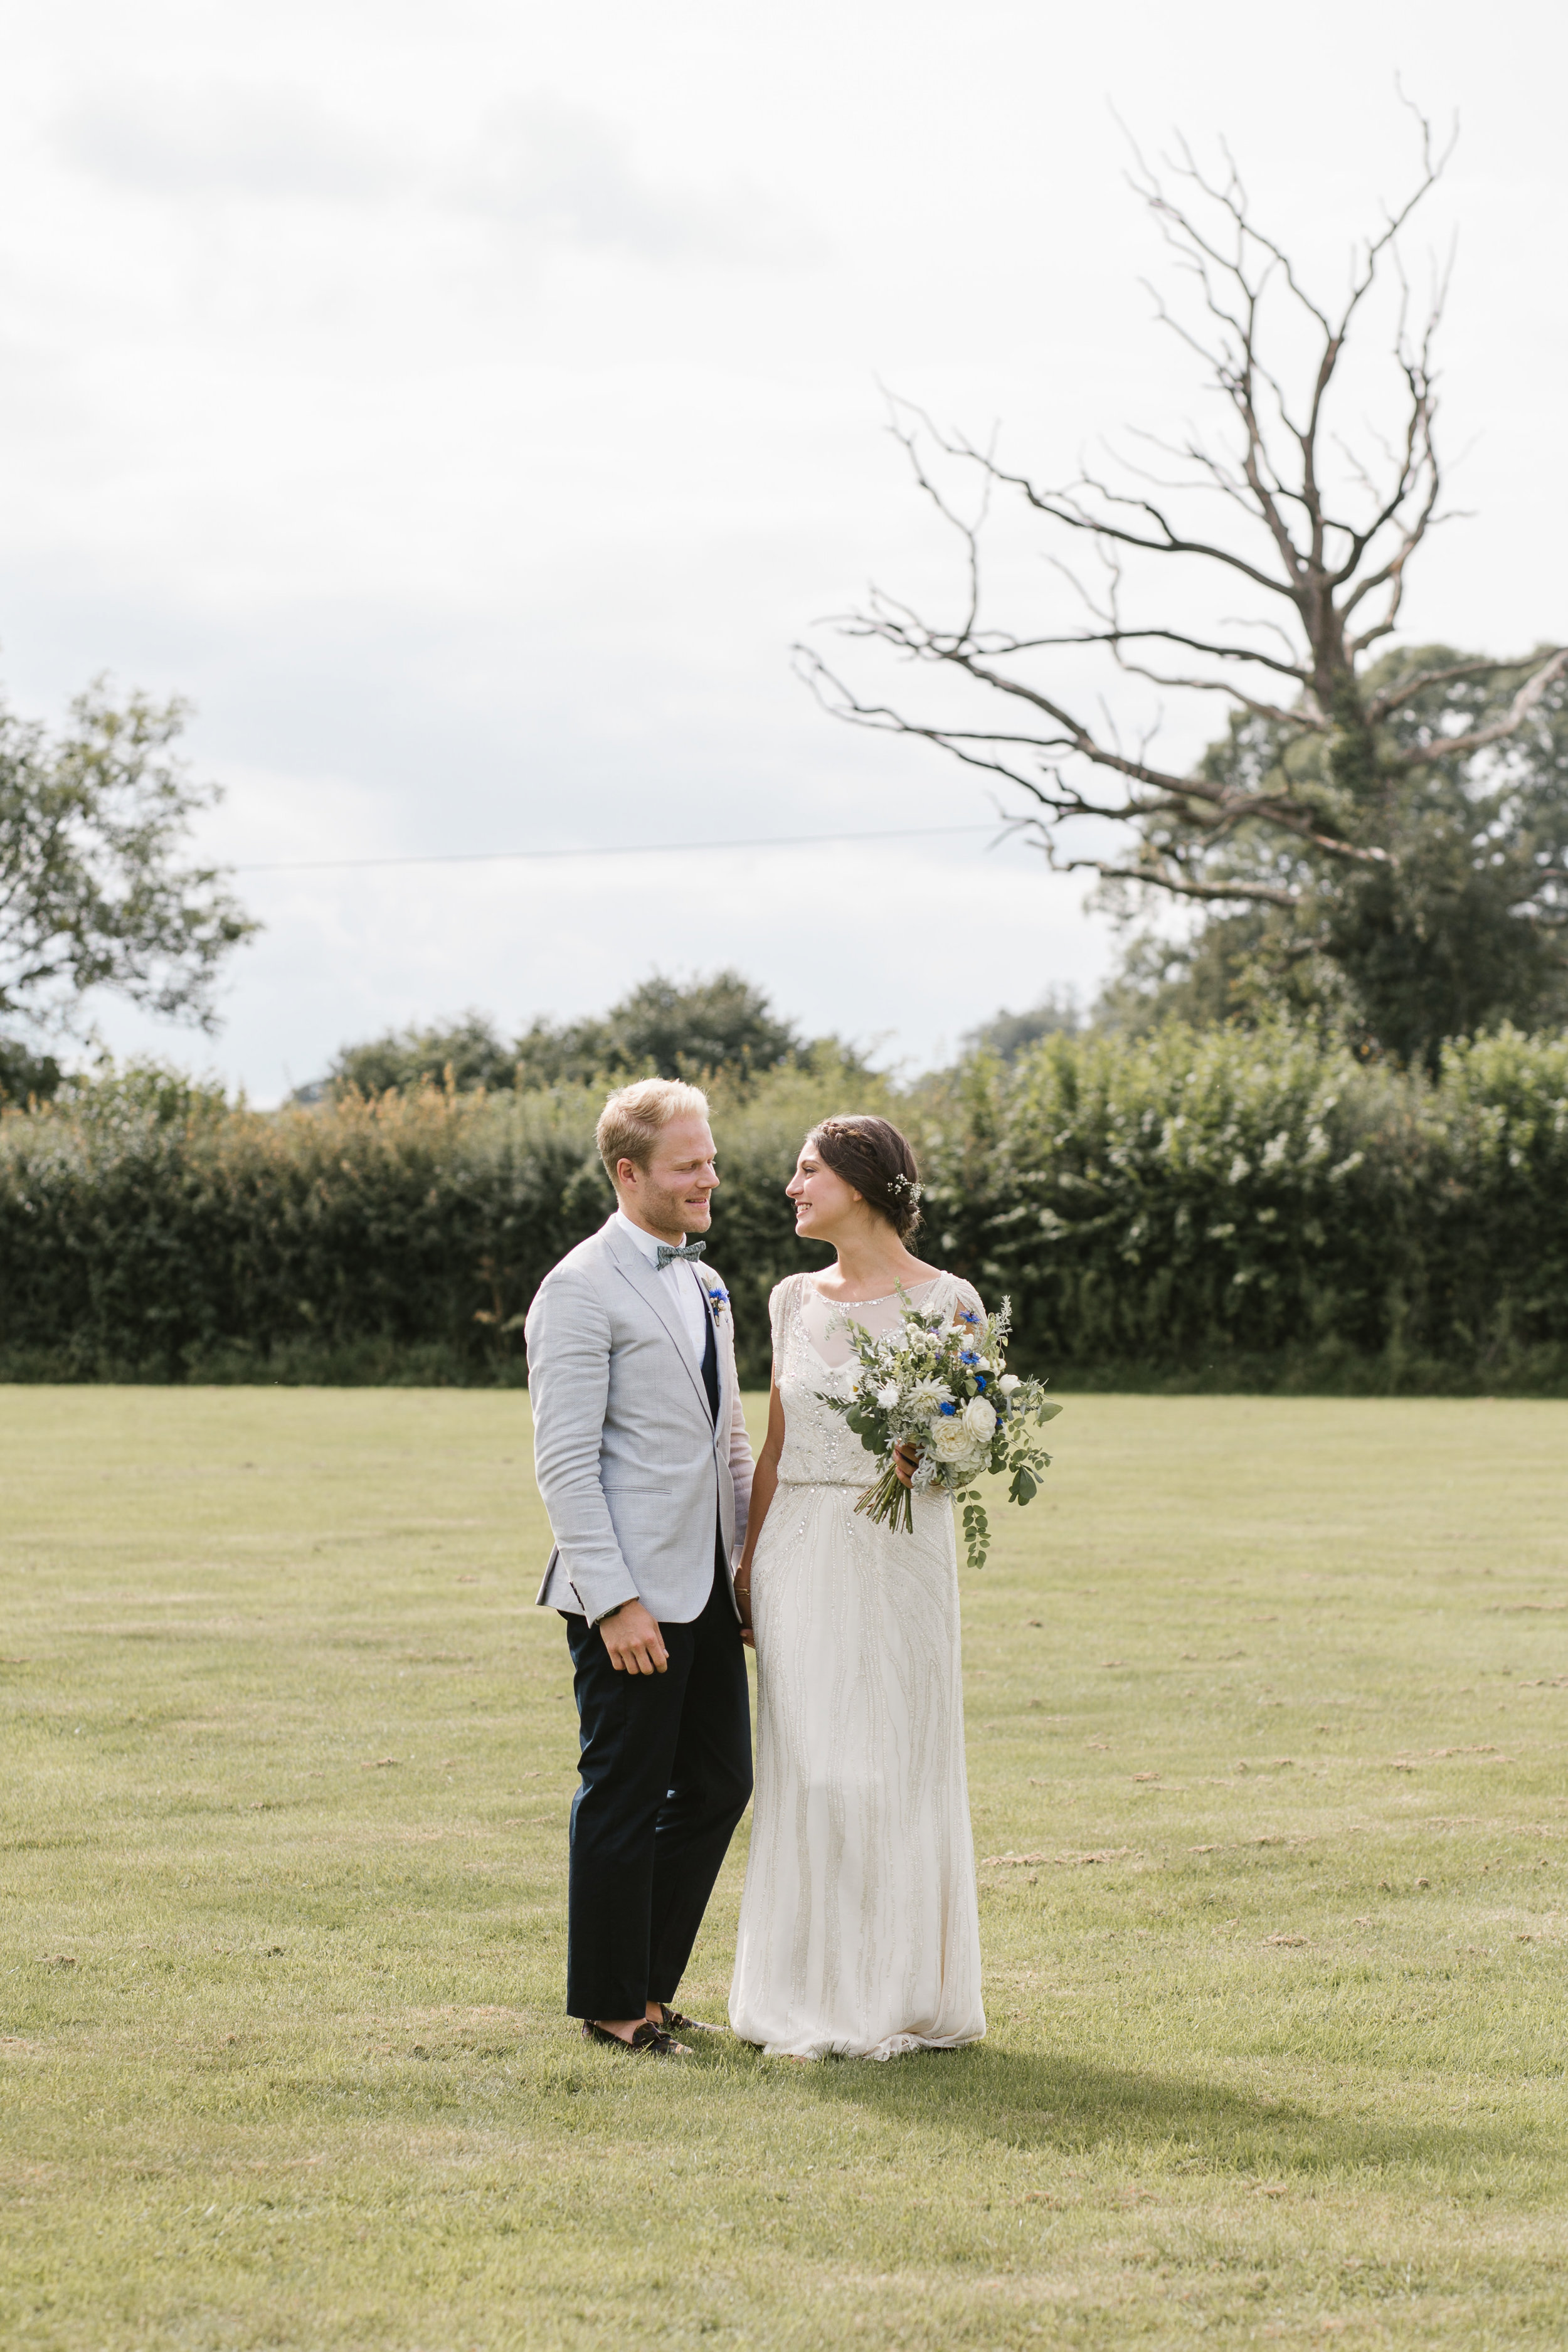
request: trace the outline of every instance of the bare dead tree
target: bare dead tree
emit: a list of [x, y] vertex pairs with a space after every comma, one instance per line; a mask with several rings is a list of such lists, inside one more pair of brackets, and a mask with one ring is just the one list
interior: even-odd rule
[[[907, 451], [917, 484], [962, 542], [967, 583], [959, 617], [939, 625], [881, 591], [829, 625], [983, 692], [976, 719], [921, 719], [857, 694], [812, 647], [796, 648], [800, 669], [832, 714], [859, 726], [925, 740], [1026, 796], [1009, 817], [1036, 837], [1055, 864], [1192, 900], [1295, 908], [1308, 887], [1300, 863], [1372, 872], [1398, 865], [1398, 830], [1384, 820], [1404, 780], [1435, 756], [1459, 761], [1513, 737], [1568, 666], [1568, 648], [1415, 669], [1374, 690], [1366, 675], [1399, 621], [1411, 561], [1443, 517], [1433, 352], [1447, 278], [1438, 272], [1418, 331], [1398, 240], [1449, 161], [1415, 108], [1421, 145], [1415, 187], [1352, 255], [1348, 289], [1336, 308], [1316, 301], [1283, 245], [1259, 226], [1227, 149], [1222, 175], [1205, 175], [1184, 142], [1157, 171], [1139, 158], [1130, 178], [1197, 298], [1194, 326], [1155, 294], [1158, 319], [1200, 359], [1223, 401], [1227, 428], [1213, 441], [1193, 428], [1174, 443], [1144, 435], [1150, 466], [1124, 464], [1117, 482], [1087, 467], [1061, 488], [1047, 488], [907, 403], [894, 402], [891, 429]], [[1108, 718], [1071, 707], [1052, 678], [1068, 649], [1102, 647], [1121, 673], [1160, 688], [1210, 695], [1273, 730], [1286, 754], [1251, 771], [1176, 772], [1152, 758], [1153, 733], [1129, 748]], [[1099, 561], [1093, 584], [1054, 558], [1083, 601], [1085, 622], [1064, 632], [1016, 632], [990, 623], [982, 593], [982, 543], [994, 501], [1010, 499]], [[1381, 278], [1398, 299], [1390, 363], [1401, 420], [1390, 439], [1363, 430], [1370, 458], [1341, 429], [1347, 344]], [[1433, 687], [1512, 674], [1518, 687], [1467, 733], [1389, 725]], [[1171, 600], [1192, 611], [1192, 568], [1237, 585], [1257, 611], [1211, 631], [1170, 618]], [[1523, 861], [1518, 910], [1552, 921], [1567, 916], [1561, 857]], [[1152, 569], [1166, 580], [1165, 618], [1140, 616], [1133, 599]], [[1228, 856], [1241, 832], [1279, 845], [1274, 863]], [[943, 484], [954, 465], [978, 491], [968, 511]], [[1192, 521], [1197, 499], [1226, 519], [1215, 530]], [[1292, 337], [1308, 363], [1287, 365]]]

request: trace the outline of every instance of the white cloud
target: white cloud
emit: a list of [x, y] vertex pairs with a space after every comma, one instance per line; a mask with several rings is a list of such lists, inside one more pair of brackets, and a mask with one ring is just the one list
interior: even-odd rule
[[63, 156], [87, 172], [120, 185], [176, 201], [218, 194], [316, 202], [369, 202], [398, 193], [410, 179], [408, 162], [389, 141], [369, 136], [296, 89], [282, 86], [268, 89], [195, 83], [181, 86], [130, 84], [75, 100], [63, 112], [57, 133]]
[[718, 192], [647, 173], [637, 161], [630, 131], [595, 113], [542, 96], [516, 101], [487, 122], [472, 162], [450, 184], [457, 202], [530, 236], [589, 251], [619, 252], [655, 263], [694, 258], [736, 266], [798, 261], [815, 256], [817, 240], [741, 179]]

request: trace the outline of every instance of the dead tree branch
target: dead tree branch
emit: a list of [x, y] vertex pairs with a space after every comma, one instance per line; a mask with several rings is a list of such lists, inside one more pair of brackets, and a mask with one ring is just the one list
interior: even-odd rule
[[[1026, 796], [1023, 819], [1057, 863], [1192, 899], [1291, 905], [1293, 887], [1226, 870], [1221, 853], [1247, 827], [1348, 868], [1388, 868], [1398, 857], [1381, 819], [1391, 782], [1431, 761], [1469, 758], [1516, 734], [1568, 663], [1568, 650], [1512, 661], [1439, 664], [1373, 692], [1362, 680], [1363, 658], [1397, 628], [1410, 563], [1444, 516], [1433, 348], [1447, 292], [1448, 268], [1437, 271], [1417, 328], [1399, 239], [1440, 180], [1454, 147], [1412, 108], [1419, 144], [1412, 185], [1352, 253], [1347, 287], [1334, 304], [1318, 299], [1283, 241], [1261, 226], [1228, 150], [1217, 173], [1204, 170], [1184, 141], [1155, 167], [1134, 148], [1130, 184], [1154, 220], [1190, 303], [1154, 291], [1155, 320], [1201, 362], [1226, 422], [1216, 441], [1190, 427], [1173, 439], [1140, 434], [1151, 463], [1123, 464], [1121, 478], [1085, 464], [1060, 484], [1045, 483], [910, 403], [890, 397], [889, 424], [921, 492], [960, 543], [965, 590], [955, 619], [941, 624], [879, 590], [828, 625], [933, 676], [944, 709], [922, 719], [853, 691], [813, 648], [797, 648], [799, 668], [827, 710], [848, 723], [924, 740]], [[1186, 772], [1121, 747], [1113, 726], [1083, 707], [1062, 666], [1072, 656], [1102, 656], [1129, 681], [1204, 698], [1271, 731], [1281, 748], [1268, 773], [1220, 782], [1202, 766]], [[1005, 507], [1096, 551], [1108, 586], [1092, 593], [1054, 551], [1050, 561], [1080, 598], [1081, 625], [999, 626], [988, 616], [982, 551], [994, 509]], [[1377, 296], [1392, 307], [1388, 369], [1398, 427], [1357, 426], [1380, 455], [1365, 463], [1339, 427], [1347, 345]], [[1463, 734], [1392, 740], [1388, 727], [1428, 689], [1515, 670], [1522, 680], [1506, 711]], [[1206, 627], [1193, 604], [1223, 579], [1261, 608]], [[1149, 845], [1158, 827], [1185, 829], [1191, 844], [1179, 864]], [[1107, 825], [1142, 837], [1138, 855], [1103, 842]], [[1165, 579], [1169, 600], [1148, 610], [1150, 577]], [[1087, 847], [1063, 837], [1078, 823], [1098, 829]]]

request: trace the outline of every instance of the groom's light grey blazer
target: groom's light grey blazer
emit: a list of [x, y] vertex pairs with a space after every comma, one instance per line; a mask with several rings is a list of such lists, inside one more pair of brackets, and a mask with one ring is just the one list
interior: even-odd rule
[[[730, 1571], [746, 1528], [752, 1469], [735, 1370], [732, 1319], [726, 1305], [715, 1313], [720, 1410], [711, 1421], [701, 1376], [664, 1282], [615, 1217], [573, 1250], [546, 1276], [529, 1310], [525, 1327], [537, 1477], [555, 1540], [537, 1602], [593, 1619], [628, 1599], [639, 1598], [657, 1621], [689, 1623], [701, 1613], [713, 1586], [716, 1527]], [[700, 1260], [695, 1265], [710, 1295], [724, 1287]]]

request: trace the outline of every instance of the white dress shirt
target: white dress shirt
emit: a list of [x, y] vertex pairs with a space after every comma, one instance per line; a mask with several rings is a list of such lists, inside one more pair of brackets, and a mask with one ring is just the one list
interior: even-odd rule
[[658, 1258], [658, 1238], [642, 1228], [618, 1209], [617, 1220], [658, 1273], [659, 1281], [668, 1290], [696, 1363], [700, 1366], [705, 1353], [708, 1318], [707, 1290], [694, 1261], [670, 1259], [659, 1271]]

